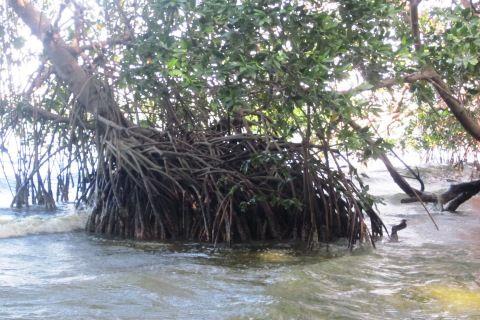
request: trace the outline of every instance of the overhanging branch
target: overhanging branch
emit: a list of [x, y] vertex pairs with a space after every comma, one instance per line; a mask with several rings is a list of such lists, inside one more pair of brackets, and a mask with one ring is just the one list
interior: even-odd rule
[[123, 125], [127, 125], [128, 121], [124, 118], [115, 102], [108, 91], [108, 85], [104, 83], [99, 84], [95, 80], [95, 78], [87, 74], [70, 51], [71, 49], [60, 36], [57, 30], [55, 30], [48, 18], [40, 12], [27, 0], [9, 0], [10, 5], [16, 13], [31, 30], [33, 34], [41, 40], [48, 58], [52, 61], [55, 71], [60, 78], [67, 83], [70, 89], [80, 103], [85, 106], [86, 110], [93, 114], [98, 114], [110, 120]]

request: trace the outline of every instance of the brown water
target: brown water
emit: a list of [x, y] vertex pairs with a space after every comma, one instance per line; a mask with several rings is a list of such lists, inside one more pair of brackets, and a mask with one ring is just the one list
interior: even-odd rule
[[[388, 226], [407, 218], [408, 228], [399, 232], [399, 243], [379, 242], [376, 249], [365, 246], [349, 253], [342, 243], [331, 245], [328, 251], [308, 255], [288, 248], [223, 250], [219, 252], [197, 245], [179, 245], [105, 240], [74, 231], [83, 225], [86, 216], [67, 209], [53, 215], [42, 211], [18, 212], [7, 209], [0, 210], [0, 318], [39, 319], [343, 319], [480, 319], [480, 198], [473, 199], [456, 214], [438, 212], [431, 207], [441, 231], [437, 231], [419, 204], [399, 205], [401, 195], [384, 171], [369, 172], [372, 190], [385, 198], [386, 205], [378, 207]], [[448, 186], [445, 178], [455, 176], [441, 168], [424, 169], [430, 191]]]

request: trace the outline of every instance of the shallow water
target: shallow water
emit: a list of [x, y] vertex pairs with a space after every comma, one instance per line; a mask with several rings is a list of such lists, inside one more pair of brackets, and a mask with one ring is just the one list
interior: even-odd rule
[[[54, 214], [38, 210], [22, 211], [0, 209], [0, 318], [37, 319], [283, 319], [480, 319], [480, 267], [480, 198], [474, 198], [456, 214], [440, 213], [430, 206], [441, 231], [437, 231], [419, 204], [399, 205], [402, 195], [383, 170], [369, 172], [369, 182], [374, 193], [385, 198], [386, 204], [379, 207], [386, 224], [390, 225], [407, 218], [408, 228], [399, 232], [399, 243], [379, 242], [376, 249], [365, 246], [350, 253], [340, 243], [329, 246], [329, 252], [306, 254], [286, 248], [225, 250], [216, 253], [199, 245], [183, 245], [108, 240], [87, 235], [81, 231], [87, 215], [75, 213], [68, 207]], [[446, 178], [462, 179], [461, 174], [456, 175], [441, 168], [427, 168], [427, 189], [434, 190], [447, 187]]]

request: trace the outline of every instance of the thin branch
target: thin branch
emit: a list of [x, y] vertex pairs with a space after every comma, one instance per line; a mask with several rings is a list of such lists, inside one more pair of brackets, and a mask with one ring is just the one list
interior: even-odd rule
[[411, 25], [414, 42], [415, 49], [418, 53], [421, 49], [422, 45], [421, 40], [419, 23], [418, 18], [418, 6], [421, 1], [422, 0], [410, 0], [410, 11]]

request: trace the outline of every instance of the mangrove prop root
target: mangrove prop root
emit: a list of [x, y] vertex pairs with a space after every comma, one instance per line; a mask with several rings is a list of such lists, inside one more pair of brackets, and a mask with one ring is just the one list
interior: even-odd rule
[[[94, 206], [86, 227], [89, 232], [106, 235], [144, 240], [187, 240], [215, 243], [226, 243], [262, 240], [276, 240], [280, 241], [301, 240], [310, 246], [342, 237], [348, 238], [351, 246], [360, 240], [369, 241], [382, 234], [382, 222], [370, 205], [365, 201], [353, 182], [340, 171], [327, 166], [310, 151], [306, 153], [304, 145], [250, 134], [227, 135], [216, 131], [182, 133], [178, 135], [137, 128], [108, 127], [99, 147], [98, 165], [94, 181], [96, 191], [82, 197]], [[366, 226], [366, 216], [370, 221], [370, 230]]]

